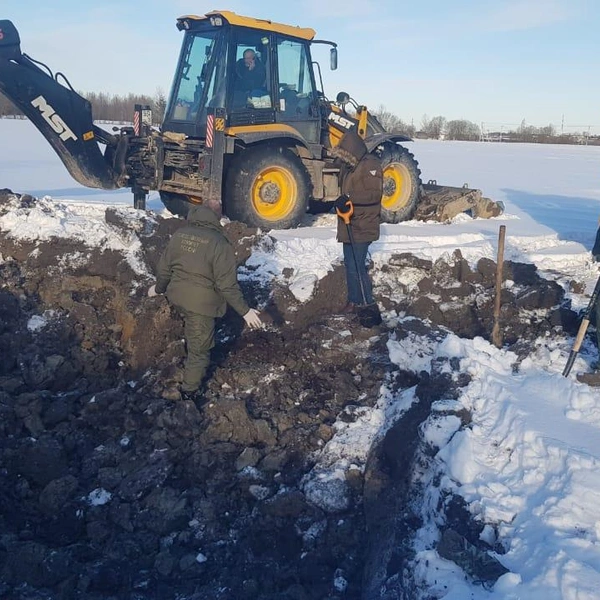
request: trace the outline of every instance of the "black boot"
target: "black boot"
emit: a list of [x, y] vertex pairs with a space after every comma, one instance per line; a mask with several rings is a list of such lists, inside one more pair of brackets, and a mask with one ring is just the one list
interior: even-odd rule
[[197, 394], [198, 394], [198, 390], [192, 391], [186, 391], [182, 390], [181, 393], [181, 399], [185, 401], [195, 401]]
[[192, 401], [199, 411], [207, 402], [204, 392], [200, 389], [199, 389], [192, 392], [188, 391], [181, 391], [181, 399], [184, 401]]

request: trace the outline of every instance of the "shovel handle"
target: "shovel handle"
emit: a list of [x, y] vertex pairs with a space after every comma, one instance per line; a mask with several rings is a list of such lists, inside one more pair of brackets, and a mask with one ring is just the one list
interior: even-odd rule
[[584, 311], [582, 320], [572, 349], [565, 367], [562, 374], [564, 377], [568, 376], [573, 365], [575, 359], [580, 349], [589, 325], [591, 312], [595, 309], [595, 305], [599, 301], [600, 295], [600, 276], [596, 283], [596, 284], [588, 305]]
[[345, 203], [345, 206], [349, 207], [348, 211], [343, 212], [338, 208], [336, 206], [336, 212], [338, 216], [343, 220], [346, 225], [350, 225], [350, 220], [354, 212], [354, 207], [352, 201], [348, 199]]

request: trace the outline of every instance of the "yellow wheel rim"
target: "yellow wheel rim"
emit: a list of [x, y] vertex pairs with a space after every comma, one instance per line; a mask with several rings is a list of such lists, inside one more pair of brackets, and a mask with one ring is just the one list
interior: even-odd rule
[[390, 163], [384, 168], [383, 173], [384, 182], [383, 186], [382, 207], [393, 212], [400, 210], [405, 207], [411, 195], [411, 180], [410, 173], [404, 164], [398, 163]]
[[276, 221], [286, 217], [292, 212], [298, 201], [298, 188], [296, 180], [288, 169], [277, 166], [272, 166], [263, 170], [256, 176], [251, 189], [251, 200], [256, 213], [262, 218], [269, 221]]
[[193, 204], [202, 204], [203, 202], [202, 198], [201, 198], [194, 196], [189, 196], [188, 194], [188, 201]]

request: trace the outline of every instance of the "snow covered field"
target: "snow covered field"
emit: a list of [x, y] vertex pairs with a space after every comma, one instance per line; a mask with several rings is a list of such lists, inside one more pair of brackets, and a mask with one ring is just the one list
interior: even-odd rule
[[[448, 419], [443, 428], [424, 432], [440, 447], [427, 476], [442, 482], [431, 487], [421, 509], [425, 525], [418, 535], [416, 572], [429, 598], [462, 599], [585, 600], [600, 599], [600, 390], [576, 382], [573, 373], [588, 369], [597, 352], [589, 343], [576, 361], [570, 379], [561, 376], [573, 339], [539, 339], [536, 350], [514, 371], [515, 354], [497, 349], [481, 338], [466, 340], [450, 335], [439, 345], [412, 337], [387, 342], [392, 361], [415, 370], [430, 369], [430, 358], [456, 356], [473, 379], [456, 402], [473, 413], [471, 426], [457, 431], [457, 419]], [[584, 147], [416, 141], [410, 146], [421, 166], [423, 180], [436, 179], [439, 184], [476, 186], [488, 197], [505, 202], [506, 214], [492, 220], [475, 220], [463, 215], [450, 224], [412, 222], [382, 227], [382, 239], [372, 247], [375, 264], [382, 265], [393, 252], [409, 252], [433, 260], [458, 248], [471, 263], [484, 256], [495, 260], [499, 225], [507, 225], [506, 258], [535, 263], [544, 274], [565, 285], [572, 279], [585, 282], [589, 293], [599, 273], [590, 255], [600, 213], [600, 147]], [[18, 222], [13, 216], [0, 218], [0, 228], [25, 237], [45, 236], [40, 227], [51, 228], [55, 235], [71, 235], [71, 222], [84, 218], [93, 223], [95, 244], [111, 244], [109, 233], [101, 234], [105, 203], [131, 203], [131, 193], [89, 190], [74, 183], [43, 137], [26, 121], [0, 120], [0, 185], [16, 192], [53, 196], [55, 209], [30, 213], [29, 222]], [[473, 513], [494, 528], [506, 553], [497, 557], [510, 571], [490, 590], [467, 582], [459, 568], [439, 557], [434, 549], [437, 533], [436, 499], [444, 489], [463, 495]], [[315, 284], [341, 256], [334, 235], [335, 217], [323, 214], [300, 229], [273, 232], [275, 247], [255, 252], [250, 261], [264, 279], [281, 277], [284, 268], [293, 267], [292, 290], [300, 300], [309, 297]], [[343, 426], [322, 453], [328, 464], [321, 467], [320, 476], [329, 468], [333, 481], [338, 465], [350, 455], [359, 464], [367, 446], [390, 425], [385, 420], [398, 415], [411, 401], [410, 392], [396, 398], [383, 388], [377, 406], [348, 428]], [[588, 304], [585, 296], [572, 296], [574, 308]], [[403, 315], [385, 315], [391, 325]], [[161, 210], [155, 194], [149, 207]], [[415, 356], [415, 345], [421, 349], [421, 356]]]

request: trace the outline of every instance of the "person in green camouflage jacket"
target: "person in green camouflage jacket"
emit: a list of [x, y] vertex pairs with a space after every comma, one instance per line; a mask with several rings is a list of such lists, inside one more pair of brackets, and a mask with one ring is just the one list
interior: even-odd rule
[[224, 232], [217, 215], [208, 207], [200, 205], [191, 207], [187, 217], [187, 223], [174, 233], [158, 263], [156, 284], [148, 290], [149, 297], [165, 293], [169, 301], [184, 317], [184, 330], [187, 350], [181, 394], [186, 400], [194, 398], [206, 373], [210, 360], [210, 351], [214, 346], [215, 318], [224, 316], [228, 304], [243, 317], [249, 327], [254, 329], [264, 327], [257, 310], [248, 307], [237, 280], [237, 268], [234, 251]]

